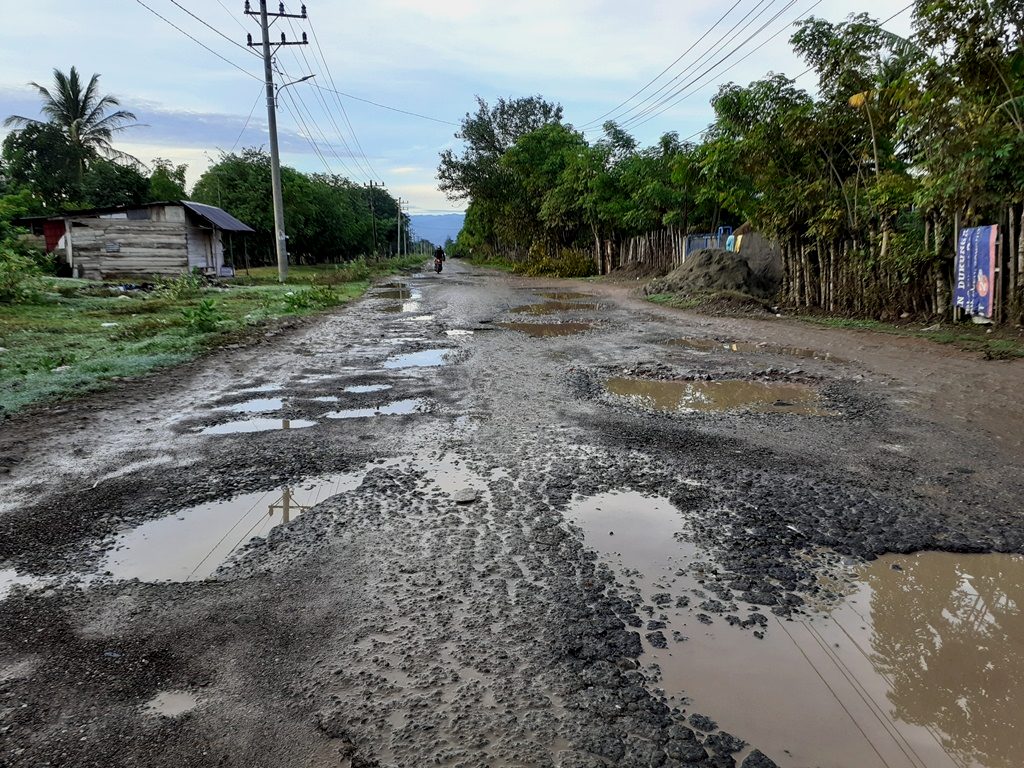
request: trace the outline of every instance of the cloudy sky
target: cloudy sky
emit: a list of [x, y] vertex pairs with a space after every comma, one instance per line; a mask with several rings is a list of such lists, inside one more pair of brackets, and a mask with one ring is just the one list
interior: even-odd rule
[[[487, 99], [538, 94], [564, 104], [566, 120], [580, 128], [618, 111], [641, 143], [651, 143], [668, 130], [686, 137], [704, 128], [712, 117], [708, 101], [720, 82], [746, 83], [773, 70], [794, 76], [807, 68], [790, 52], [787, 40], [792, 21], [809, 14], [836, 21], [861, 10], [883, 20], [904, 6], [880, 0], [690, 0], [542, 0], [307, 0], [309, 19], [275, 27], [291, 39], [306, 30], [311, 45], [281, 49], [277, 64], [290, 80], [315, 72], [316, 78], [283, 91], [279, 119], [284, 163], [308, 172], [330, 170], [362, 183], [374, 178], [410, 202], [413, 213], [459, 210], [464, 204], [449, 201], [435, 187], [438, 152], [457, 143], [453, 134], [477, 94]], [[145, 124], [122, 135], [117, 146], [144, 160], [162, 156], [188, 164], [190, 182], [222, 151], [266, 144], [266, 115], [262, 92], [262, 62], [243, 48], [247, 31], [258, 37], [256, 23], [242, 15], [243, 0], [32, 0], [6, 16], [0, 28], [0, 114], [38, 115], [38, 103], [27, 81], [49, 84], [53, 67], [101, 74], [102, 90], [116, 95]], [[909, 11], [885, 24], [894, 33], [909, 32]], [[623, 108], [614, 109], [668, 67], [668, 71]], [[176, 25], [224, 58], [214, 55], [167, 22]], [[815, 88], [812, 74], [797, 81], [807, 89]], [[285, 6], [298, 12], [298, 1]]]

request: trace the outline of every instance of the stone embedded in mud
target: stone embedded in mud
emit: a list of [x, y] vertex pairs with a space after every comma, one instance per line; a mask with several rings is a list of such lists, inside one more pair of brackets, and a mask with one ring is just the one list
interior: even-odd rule
[[713, 623], [711, 617], [703, 613], [701, 613], [696, 616], [697, 620], [703, 624], [708, 625]]
[[721, 731], [707, 737], [704, 742], [705, 747], [709, 748], [719, 755], [723, 755], [732, 754], [741, 750], [748, 744], [741, 739], [725, 731]]
[[475, 489], [470, 488], [466, 488], [454, 492], [452, 496], [453, 501], [459, 504], [469, 504], [478, 500], [479, 496], [479, 492]]
[[707, 733], [717, 730], [718, 726], [717, 722], [709, 717], [698, 713], [695, 713], [689, 716], [689, 723], [698, 730]]
[[659, 631], [649, 633], [645, 636], [649, 643], [655, 648], [663, 649], [668, 647], [667, 640], [663, 632]]
[[745, 758], [741, 765], [741, 768], [778, 768], [777, 764], [758, 750], [756, 748]]

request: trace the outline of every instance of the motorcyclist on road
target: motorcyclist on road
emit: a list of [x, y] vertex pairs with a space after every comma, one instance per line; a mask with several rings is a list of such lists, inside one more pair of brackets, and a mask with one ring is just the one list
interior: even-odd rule
[[438, 246], [434, 253], [434, 261], [435, 271], [439, 273], [441, 272], [442, 266], [446, 258], [444, 250], [442, 247]]

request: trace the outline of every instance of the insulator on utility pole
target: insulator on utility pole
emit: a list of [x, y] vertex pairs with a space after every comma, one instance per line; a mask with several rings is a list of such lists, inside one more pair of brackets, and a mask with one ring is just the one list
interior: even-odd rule
[[308, 44], [307, 33], [303, 31], [302, 36], [302, 41], [304, 44]]
[[301, 17], [303, 18], [307, 18], [307, 14], [306, 5], [302, 3], [301, 10]]

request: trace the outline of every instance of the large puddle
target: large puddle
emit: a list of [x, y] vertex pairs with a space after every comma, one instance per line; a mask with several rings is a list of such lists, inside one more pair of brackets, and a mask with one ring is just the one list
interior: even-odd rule
[[830, 415], [822, 406], [818, 394], [812, 387], [804, 385], [735, 380], [713, 381], [668, 381], [623, 377], [608, 379], [606, 386], [608, 392], [656, 410], [679, 412], [709, 412], [743, 410], [761, 413], [783, 413], [805, 415]]
[[844, 359], [824, 351], [800, 347], [776, 345], [765, 342], [758, 343], [735, 341], [722, 341], [705, 338], [680, 338], [667, 342], [674, 346], [681, 346], [699, 351], [723, 351], [739, 353], [771, 353], [802, 358], [810, 358], [827, 361], [838, 362], [846, 362]]
[[386, 359], [383, 364], [384, 369], [400, 369], [416, 367], [437, 367], [447, 364], [446, 355], [452, 350], [446, 349], [431, 349], [395, 355]]
[[505, 322], [496, 324], [497, 326], [522, 333], [532, 337], [554, 337], [578, 334], [591, 329], [594, 326], [590, 323], [580, 322], [552, 323], [537, 323]]
[[518, 307], [512, 310], [517, 313], [535, 315], [542, 315], [576, 311], [594, 311], [600, 309], [600, 305], [595, 303], [587, 303], [564, 301], [548, 301], [543, 303], [531, 304]]
[[571, 291], [551, 291], [547, 292], [541, 292], [539, 295], [546, 298], [558, 301], [568, 301], [587, 298], [593, 298], [593, 294]]
[[623, 491], [576, 501], [568, 517], [583, 529], [585, 540], [617, 573], [617, 579], [637, 588], [653, 611], [649, 625], [639, 630], [646, 650], [640, 662], [660, 667], [659, 685], [675, 704], [711, 717], [724, 730], [749, 740], [784, 768], [954, 768], [958, 766], [1005, 768], [1021, 766], [1024, 744], [1024, 557], [1007, 555], [962, 555], [939, 553], [882, 557], [855, 573], [854, 585], [844, 602], [830, 613], [788, 621], [738, 601], [728, 611], [740, 618], [760, 616], [748, 629], [732, 626], [719, 614], [701, 614], [705, 596], [698, 581], [701, 554], [682, 537], [685, 519], [666, 500]]
[[284, 401], [280, 398], [258, 398], [230, 405], [219, 406], [214, 410], [225, 410], [244, 413], [269, 413], [280, 411], [284, 406]]
[[355, 489], [362, 482], [363, 472], [339, 474], [265, 491], [243, 494], [228, 500], [210, 502], [175, 512], [165, 517], [148, 521], [131, 530], [119, 535], [99, 568], [99, 572], [108, 571], [117, 579], [137, 578], [142, 581], [185, 581], [206, 579], [236, 550], [255, 537], [264, 536], [272, 529], [297, 517], [308, 508], [337, 494]]
[[315, 421], [300, 419], [254, 418], [251, 419], [232, 421], [206, 427], [200, 430], [199, 434], [206, 435], [217, 435], [260, 432], [267, 431], [308, 428], [316, 425]]
[[351, 409], [339, 410], [326, 413], [323, 418], [334, 419], [349, 419], [391, 415], [407, 415], [421, 411], [426, 405], [426, 401], [419, 399], [405, 399], [381, 405], [374, 408]]

